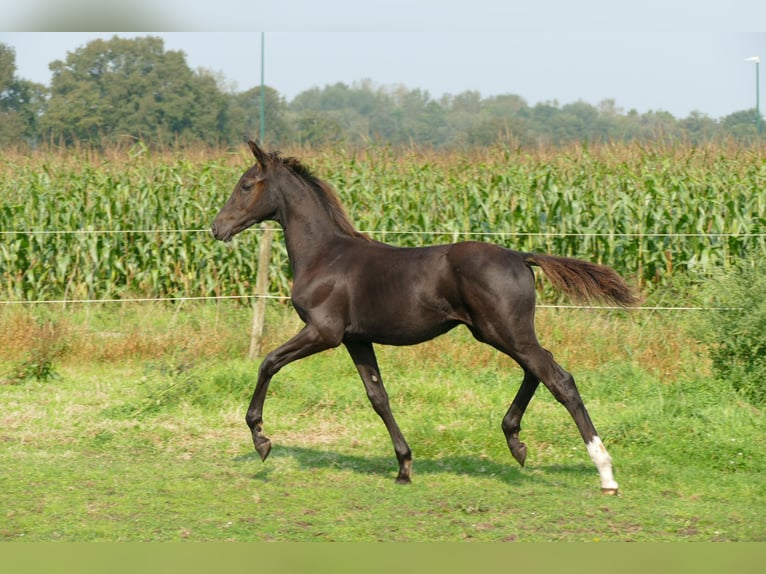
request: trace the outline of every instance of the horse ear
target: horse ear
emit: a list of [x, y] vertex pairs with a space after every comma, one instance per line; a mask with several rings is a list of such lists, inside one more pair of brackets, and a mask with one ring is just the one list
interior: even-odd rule
[[248, 140], [248, 144], [254, 156], [263, 169], [266, 165], [266, 155], [264, 151], [259, 147], [257, 143], [252, 140]]

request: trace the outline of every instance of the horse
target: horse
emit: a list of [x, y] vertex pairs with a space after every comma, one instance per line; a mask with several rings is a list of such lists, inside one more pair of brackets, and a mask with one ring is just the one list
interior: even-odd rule
[[344, 345], [358, 371], [373, 409], [381, 418], [391, 438], [399, 467], [396, 483], [411, 483], [412, 453], [392, 413], [373, 345], [414, 345], [431, 339], [464, 324], [476, 339], [512, 357], [523, 369], [523, 381], [500, 424], [511, 454], [524, 467], [528, 448], [519, 438], [522, 417], [541, 380], [572, 417], [599, 474], [602, 493], [617, 494], [618, 485], [613, 476], [612, 461], [584, 405], [572, 375], [559, 366], [537, 340], [534, 325], [536, 291], [533, 267], [539, 267], [554, 286], [576, 301], [603, 301], [627, 307], [638, 300], [624, 279], [608, 266], [568, 257], [519, 252], [490, 243], [470, 241], [423, 247], [400, 247], [376, 241], [353, 227], [333, 188], [294, 157], [284, 157], [278, 151], [266, 152], [253, 141], [248, 142], [256, 162], [243, 173], [210, 228], [215, 239], [226, 242], [258, 222], [271, 219], [282, 227], [293, 278], [291, 301], [304, 326], [295, 336], [265, 356], [259, 368], [254, 392], [245, 418], [257, 452], [264, 462], [271, 450], [271, 440], [264, 434], [262, 412], [271, 378], [287, 364], [325, 350]]

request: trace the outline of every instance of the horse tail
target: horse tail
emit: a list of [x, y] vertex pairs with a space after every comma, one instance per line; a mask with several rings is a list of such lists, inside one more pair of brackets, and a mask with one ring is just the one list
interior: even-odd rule
[[630, 287], [622, 277], [610, 267], [573, 258], [534, 253], [522, 253], [523, 260], [527, 266], [536, 266], [540, 268], [555, 287], [574, 299], [580, 302], [588, 303], [596, 301], [608, 302], [622, 306], [628, 306], [636, 304], [639, 300]]

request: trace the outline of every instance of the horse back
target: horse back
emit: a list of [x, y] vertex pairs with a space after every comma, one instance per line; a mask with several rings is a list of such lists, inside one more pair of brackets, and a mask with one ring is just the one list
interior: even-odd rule
[[402, 345], [414, 344], [437, 336], [460, 324], [473, 325], [473, 315], [481, 308], [486, 313], [488, 308], [514, 296], [514, 291], [524, 300], [534, 299], [533, 276], [519, 253], [487, 243], [472, 242], [417, 248], [400, 248], [378, 243], [352, 243], [338, 250], [327, 250], [328, 265], [324, 266], [322, 289], [332, 289], [332, 297], [321, 298], [332, 303], [335, 311], [344, 314], [345, 340], [368, 340], [385, 344]]

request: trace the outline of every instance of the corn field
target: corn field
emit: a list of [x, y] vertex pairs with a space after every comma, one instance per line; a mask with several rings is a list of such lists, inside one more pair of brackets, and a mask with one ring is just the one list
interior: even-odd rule
[[[294, 151], [318, 176], [334, 185], [355, 226], [381, 241], [409, 246], [468, 240], [490, 241], [516, 249], [579, 257], [608, 264], [645, 291], [668, 284], [677, 276], [700, 278], [738, 259], [766, 256], [766, 159], [756, 150], [732, 146], [644, 148], [636, 144], [533, 153], [496, 148], [461, 154], [453, 152], [440, 154], [378, 148], [352, 152], [336, 149]], [[187, 157], [131, 149], [96, 155], [82, 151], [4, 155], [0, 160], [0, 299], [11, 301], [201, 297], [254, 294], [259, 228], [243, 233], [227, 246], [213, 239], [207, 228], [251, 159], [243, 152], [193, 152]], [[278, 231], [272, 256], [270, 290], [273, 295], [289, 295], [290, 273], [284, 246]]]

